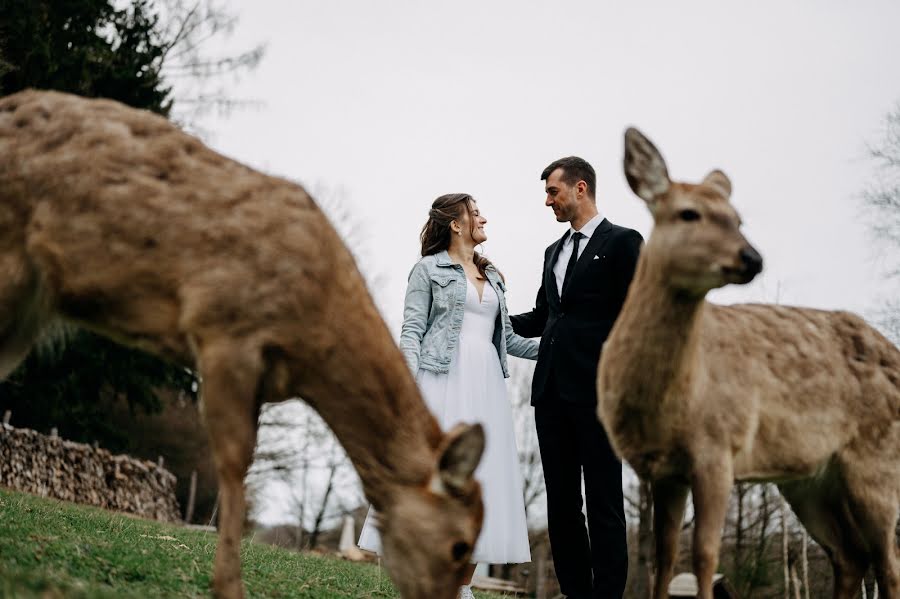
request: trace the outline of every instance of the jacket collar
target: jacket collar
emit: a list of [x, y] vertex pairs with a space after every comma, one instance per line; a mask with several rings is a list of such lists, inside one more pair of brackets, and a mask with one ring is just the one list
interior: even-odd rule
[[[447, 251], [443, 250], [435, 254], [435, 265], [442, 267], [453, 267], [458, 265], [452, 261]], [[487, 266], [485, 274], [488, 281], [494, 286], [499, 285], [503, 285], [499, 272], [493, 264]]]
[[443, 250], [433, 255], [435, 256], [436, 265], [439, 266], [446, 267], [453, 266], [454, 264], [451, 259], [447, 250]]
[[[457, 265], [451, 259], [447, 250], [443, 250], [434, 254], [435, 258], [435, 262], [437, 266], [447, 267], [451, 267]], [[487, 273], [493, 270], [496, 274], [496, 270], [492, 263], [487, 268]]]
[[[582, 227], [579, 232], [580, 232], [588, 238], [592, 238], [594, 233], [600, 228], [604, 221], [608, 223], [602, 214], [598, 210], [598, 213], [586, 223]], [[566, 240], [576, 231], [570, 227], [563, 239]]]
[[498, 270], [491, 263], [485, 270], [486, 279], [490, 282], [492, 286], [500, 285], [503, 286], [503, 282]]
[[565, 290], [563, 295], [566, 296], [576, 282], [577, 283], [580, 274], [587, 268], [594, 256], [599, 253], [609, 238], [609, 234], [613, 228], [612, 224], [608, 220], [604, 218], [588, 241], [583, 251], [577, 261], [571, 275], [571, 279]]

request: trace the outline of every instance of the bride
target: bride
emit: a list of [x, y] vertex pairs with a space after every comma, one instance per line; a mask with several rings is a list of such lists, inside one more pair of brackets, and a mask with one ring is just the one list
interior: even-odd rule
[[[469, 194], [446, 194], [434, 201], [421, 234], [421, 258], [411, 271], [405, 301], [400, 346], [428, 405], [445, 431], [458, 422], [481, 422], [486, 432], [486, 446], [482, 460], [475, 474], [481, 484], [485, 511], [482, 531], [474, 550], [465, 583], [459, 590], [460, 599], [473, 598], [469, 585], [476, 563], [523, 563], [531, 560], [525, 515], [521, 476], [510, 405], [506, 397], [507, 354], [535, 360], [538, 352], [538, 340], [521, 338], [512, 331], [505, 300], [505, 284], [502, 274], [474, 248], [488, 238], [483, 229], [487, 221], [481, 214], [474, 199]], [[378, 552], [381, 546], [371, 509], [360, 535], [359, 547]]]

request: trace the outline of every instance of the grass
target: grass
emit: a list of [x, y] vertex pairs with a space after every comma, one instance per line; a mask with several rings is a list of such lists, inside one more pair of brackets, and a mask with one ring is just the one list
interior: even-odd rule
[[[0, 489], [0, 597], [43, 598], [208, 597], [216, 539], [214, 534], [135, 518], [95, 508]], [[242, 574], [248, 597], [291, 598], [393, 598], [399, 596], [382, 569], [372, 564], [357, 564], [334, 558], [294, 552], [245, 540], [242, 544]], [[495, 599], [502, 596], [490, 593], [477, 593], [479, 599]]]

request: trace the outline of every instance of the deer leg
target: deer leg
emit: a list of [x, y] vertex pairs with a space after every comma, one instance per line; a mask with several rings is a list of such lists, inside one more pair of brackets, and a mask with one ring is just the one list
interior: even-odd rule
[[713, 576], [717, 567], [722, 532], [726, 515], [730, 492], [733, 485], [733, 472], [730, 457], [727, 453], [716, 449], [708, 449], [709, 456], [725, 456], [718, 461], [699, 461], [694, 464], [692, 491], [695, 513], [695, 525], [693, 543], [693, 566], [698, 585], [700, 599], [713, 599], [712, 588]]
[[831, 471], [816, 481], [803, 480], [779, 484], [779, 489], [804, 527], [825, 551], [832, 565], [834, 580], [833, 599], [855, 599], [860, 591], [860, 584], [868, 565], [868, 558], [860, 544], [862, 540], [857, 530], [858, 525], [847, 505], [843, 482], [839, 473]]
[[855, 599], [859, 596], [864, 575], [867, 567], [851, 560], [844, 560], [841, 556], [835, 555], [828, 555], [831, 559], [832, 565], [834, 582], [833, 599]]
[[865, 461], [861, 460], [843, 469], [849, 496], [849, 508], [866, 550], [866, 554], [873, 565], [881, 599], [900, 599], [900, 558], [897, 545], [898, 503], [900, 479], [894, 457], [875, 456]]
[[[878, 584], [879, 595], [880, 599], [900, 599], [900, 560], [898, 556], [896, 528], [897, 524], [897, 508], [885, 505], [879, 506], [870, 504], [857, 515], [857, 520], [869, 549], [868, 554], [875, 571], [875, 579]], [[866, 568], [862, 567], [862, 572], [865, 573]]]
[[3, 255], [0, 251], [0, 380], [6, 378], [26, 356], [45, 325], [50, 318], [50, 298], [38, 280], [38, 275], [30, 266], [27, 258], [24, 254], [13, 252]]
[[222, 343], [216, 346], [203, 348], [200, 353], [203, 410], [217, 472], [219, 485], [219, 538], [215, 557], [213, 592], [219, 599], [239, 599], [244, 596], [240, 573], [240, 545], [246, 509], [244, 489], [244, 478], [251, 462], [256, 440], [257, 422], [259, 407], [255, 396], [261, 369], [260, 358], [251, 352], [240, 352], [232, 344]]
[[874, 564], [876, 580], [883, 599], [900, 599], [900, 558], [898, 554], [900, 550], [897, 545], [896, 533], [891, 532], [896, 528], [896, 523], [887, 535], [880, 535], [879, 543], [874, 553]]
[[653, 503], [653, 523], [656, 548], [655, 578], [653, 595], [654, 599], [668, 599], [668, 587], [673, 576], [679, 536], [683, 519], [689, 486], [670, 480], [658, 480], [651, 484]]

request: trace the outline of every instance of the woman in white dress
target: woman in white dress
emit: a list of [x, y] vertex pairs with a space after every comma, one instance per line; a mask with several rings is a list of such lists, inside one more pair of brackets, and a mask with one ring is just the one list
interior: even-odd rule
[[[400, 346], [416, 378], [427, 404], [445, 431], [460, 422], [481, 422], [486, 432], [486, 448], [475, 475], [481, 484], [485, 512], [482, 530], [473, 552], [472, 564], [459, 594], [462, 599], [473, 597], [468, 585], [477, 563], [522, 563], [531, 561], [525, 514], [521, 475], [510, 407], [504, 378], [508, 376], [506, 354], [536, 360], [539, 341], [518, 336], [513, 333], [506, 308], [504, 279], [495, 267], [474, 249], [488, 238], [483, 229], [487, 222], [469, 194], [448, 194], [435, 199], [421, 234], [422, 259], [411, 270], [406, 296]], [[360, 536], [359, 547], [378, 552], [380, 544], [374, 515], [370, 510]]]

